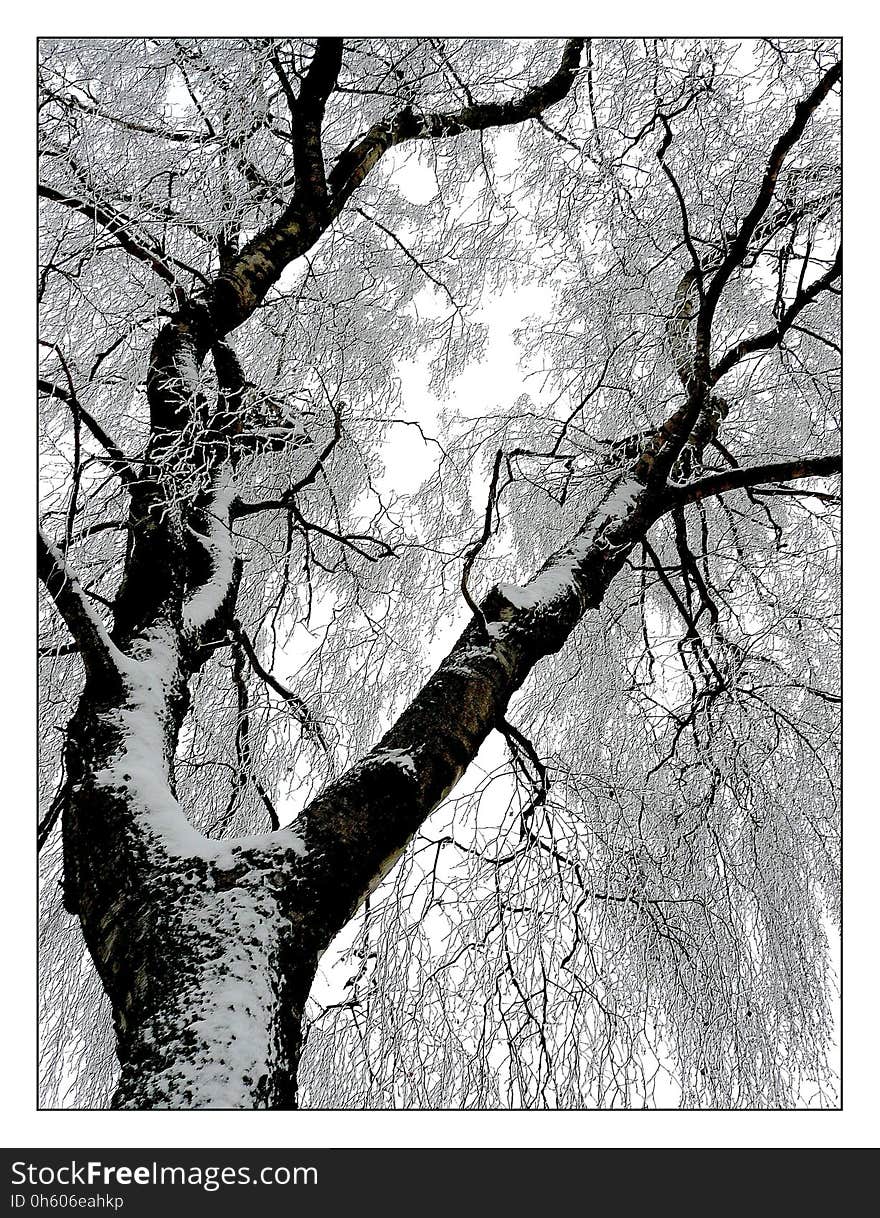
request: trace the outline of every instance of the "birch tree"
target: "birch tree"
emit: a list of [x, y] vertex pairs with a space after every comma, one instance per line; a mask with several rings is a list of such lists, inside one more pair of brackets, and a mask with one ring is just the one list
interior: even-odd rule
[[[140, 1108], [615, 1106], [782, 1107], [835, 1103], [830, 931], [838, 914], [836, 548], [839, 459], [839, 48], [833, 40], [126, 39], [41, 41], [40, 418], [44, 479], [38, 561], [44, 618], [41, 775], [43, 1080], [46, 1102]], [[545, 305], [518, 333], [524, 392], [491, 402], [468, 401], [461, 387], [491, 338], [481, 307], [539, 286]], [[440, 405], [433, 428], [414, 409], [403, 368], [416, 369]], [[418, 450], [425, 472], [414, 486], [400, 454]]]

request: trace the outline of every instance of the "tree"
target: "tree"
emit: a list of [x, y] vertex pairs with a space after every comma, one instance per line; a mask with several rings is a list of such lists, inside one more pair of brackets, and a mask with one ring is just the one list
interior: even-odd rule
[[[100, 1103], [114, 1070], [93, 1022], [106, 994], [121, 1068], [111, 1103], [119, 1107], [622, 1105], [785, 1106], [834, 1102], [828, 930], [838, 912], [835, 645], [839, 274], [838, 45], [828, 40], [127, 39], [41, 42], [41, 438], [46, 473], [39, 555], [45, 623], [41, 766], [48, 794], [37, 835], [44, 854], [43, 1077], [48, 1102]], [[460, 375], [485, 349], [479, 303], [539, 283], [544, 307], [519, 333], [529, 390], [492, 407], [462, 399]], [[432, 390], [451, 399], [435, 437], [403, 390], [405, 368], [430, 369]], [[394, 481], [403, 452], [432, 459], [423, 479]]]

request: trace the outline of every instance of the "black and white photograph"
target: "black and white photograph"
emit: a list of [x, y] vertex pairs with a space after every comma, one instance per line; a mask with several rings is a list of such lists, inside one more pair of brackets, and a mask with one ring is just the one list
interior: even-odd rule
[[[100, 32], [56, 11], [33, 40], [37, 521], [36, 829], [24, 828], [16, 920], [33, 924], [29, 1146], [683, 1146], [692, 1119], [738, 1130], [690, 1145], [769, 1146], [763, 1121], [787, 1113], [783, 1146], [831, 1145], [845, 1111], [841, 810], [844, 19], [821, 7], [721, 18], [642, 12], [623, 33], [575, 34], [591, 13], [570, 8], [534, 33], [512, 11], [455, 25], [444, 13], [125, 13]], [[873, 818], [870, 794], [852, 789], [849, 820]], [[870, 414], [870, 387], [847, 392], [850, 412]]]

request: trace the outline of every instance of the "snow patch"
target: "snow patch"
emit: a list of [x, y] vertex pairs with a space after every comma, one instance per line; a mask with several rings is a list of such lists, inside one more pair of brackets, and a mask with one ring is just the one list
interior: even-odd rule
[[634, 478], [623, 478], [613, 489], [597, 510], [590, 522], [590, 532], [582, 535], [523, 586], [504, 584], [498, 585], [502, 596], [515, 608], [529, 610], [548, 606], [572, 590], [578, 572], [592, 547], [613, 524], [623, 522], [633, 509], [644, 486]]
[[184, 627], [191, 631], [197, 631], [209, 623], [219, 610], [228, 591], [234, 572], [234, 549], [229, 521], [229, 513], [235, 494], [235, 486], [232, 476], [231, 467], [227, 466], [213, 499], [210, 510], [211, 520], [207, 534], [194, 533], [209, 553], [212, 564], [212, 575], [187, 601], [184, 607]]
[[169, 778], [170, 759], [166, 753], [166, 728], [169, 698], [177, 671], [178, 660], [176, 643], [169, 627], [168, 632], [154, 631], [136, 644], [137, 654], [131, 658], [120, 655], [125, 664], [124, 675], [128, 696], [126, 706], [106, 713], [108, 720], [117, 727], [122, 744], [108, 766], [93, 776], [97, 784], [125, 792], [130, 804], [160, 841], [165, 852], [180, 858], [201, 858], [227, 870], [235, 867], [243, 850], [269, 848], [303, 857], [306, 853], [305, 841], [291, 829], [283, 829], [271, 834], [212, 840], [190, 825], [170, 787]]
[[557, 562], [547, 569], [540, 572], [524, 586], [503, 584], [499, 585], [499, 591], [510, 604], [519, 609], [533, 609], [542, 605], [548, 605], [570, 590], [572, 586], [574, 574], [579, 565], [579, 560], [573, 555]]
[[368, 764], [383, 764], [390, 763], [397, 766], [410, 776], [415, 777], [417, 773], [415, 763], [410, 753], [400, 749], [382, 749], [371, 752], [365, 760]]
[[252, 1108], [255, 1089], [274, 1072], [278, 1046], [279, 1001], [270, 979], [275, 971], [271, 964], [284, 930], [282, 917], [273, 901], [264, 895], [236, 888], [212, 894], [206, 901], [203, 892], [193, 897], [182, 914], [186, 921], [186, 943], [196, 943], [198, 955], [182, 973], [180, 987], [167, 1009], [159, 1009], [137, 1033], [168, 1065], [150, 1076], [148, 1087], [185, 1105], [200, 1108]]
[[616, 519], [622, 521], [626, 518], [634, 506], [640, 493], [644, 490], [643, 484], [633, 478], [624, 478], [619, 482], [610, 495], [599, 507], [594, 523], [597, 529], [603, 527], [612, 520]]

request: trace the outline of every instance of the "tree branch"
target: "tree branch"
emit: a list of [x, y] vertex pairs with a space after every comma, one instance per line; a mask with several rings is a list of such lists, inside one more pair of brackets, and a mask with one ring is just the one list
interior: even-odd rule
[[94, 417], [82, 405], [74, 393], [44, 379], [38, 379], [38, 390], [51, 397], [56, 397], [65, 402], [81, 419], [88, 429], [105, 450], [109, 459], [105, 462], [114, 470], [123, 482], [130, 483], [136, 479], [136, 472], [120, 449]]
[[276, 221], [253, 237], [223, 271], [207, 295], [215, 339], [232, 331], [252, 313], [289, 263], [310, 249], [385, 152], [394, 145], [410, 139], [448, 138], [466, 131], [513, 124], [537, 116], [569, 93], [578, 69], [584, 39], [572, 39], [566, 43], [559, 69], [543, 84], [531, 87], [519, 98], [500, 103], [482, 103], [454, 113], [419, 115], [406, 108], [391, 119], [379, 122], [339, 158], [325, 181], [320, 145], [320, 126], [326, 100], [335, 83], [342, 47], [339, 39], [321, 39], [297, 100], [296, 116], [299, 150], [298, 180], [293, 198]]
[[276, 677], [263, 666], [250, 639], [238, 619], [233, 619], [230, 634], [239, 643], [253, 670], [262, 681], [276, 692], [293, 711], [302, 728], [316, 738], [329, 757], [330, 751], [326, 738], [320, 725], [305, 702], [282, 684]]
[[840, 471], [840, 457], [828, 456], [733, 470], [672, 491], [644, 486], [631, 477], [618, 480], [572, 541], [554, 554], [524, 587], [498, 586], [489, 593], [447, 657], [376, 746], [312, 802], [294, 825], [307, 843], [306, 871], [313, 867], [316, 884], [307, 886], [311, 917], [332, 934], [384, 877], [430, 812], [448, 794], [477, 753], [488, 733], [503, 719], [510, 699], [540, 659], [560, 650], [588, 609], [596, 608], [635, 544], [643, 540], [649, 528], [663, 513], [709, 495], [773, 480], [826, 476]]
[[685, 245], [691, 258], [693, 281], [696, 285], [699, 297], [702, 301], [704, 291], [703, 284], [703, 267], [693, 243], [685, 200], [677, 179], [665, 160], [665, 156], [674, 137], [666, 116], [661, 114], [660, 118], [664, 127], [665, 133], [656, 155], [663, 171], [672, 186], [679, 208]]
[[469, 131], [479, 131], [513, 124], [537, 117], [568, 94], [578, 71], [584, 39], [575, 37], [566, 42], [559, 67], [553, 75], [541, 84], [530, 87], [520, 97], [499, 103], [491, 102], [469, 105], [456, 112], [439, 112], [418, 115], [410, 108], [406, 108], [390, 119], [378, 122], [358, 141], [339, 157], [328, 177], [328, 182], [337, 212], [388, 149], [407, 140], [448, 138]]
[[315, 51], [302, 83], [292, 116], [294, 163], [298, 188], [311, 194], [315, 202], [323, 206], [326, 202], [327, 194], [321, 139], [321, 131], [326, 103], [338, 77], [342, 64], [343, 38], [325, 37], [317, 39]]
[[801, 311], [811, 303], [841, 275], [842, 267], [842, 247], [839, 247], [831, 267], [806, 288], [802, 288], [797, 292], [793, 301], [783, 312], [774, 328], [761, 334], [742, 340], [729, 349], [710, 373], [710, 384], [714, 384], [747, 355], [762, 350], [766, 350], [778, 345]]
[[[706, 404], [707, 394], [722, 373], [710, 369], [712, 323], [716, 307], [724, 287], [737, 266], [741, 265], [748, 252], [750, 242], [760, 221], [771, 203], [777, 180], [786, 156], [802, 135], [811, 116], [841, 77], [841, 65], [839, 61], [829, 69], [809, 95], [796, 105], [792, 121], [773, 146], [755, 202], [743, 220], [725, 255], [708, 284], [704, 286], [695, 329], [693, 363], [685, 383], [687, 392], [685, 402], [664, 423], [641, 455], [634, 473], [639, 480], [658, 487], [664, 482]], [[792, 319], [803, 308], [806, 301], [795, 310]], [[736, 355], [728, 367], [740, 357]]]
[[733, 490], [751, 487], [765, 483], [779, 482], [816, 477], [825, 477], [840, 473], [842, 468], [842, 459], [840, 455], [831, 455], [823, 457], [808, 458], [736, 468], [680, 487], [672, 488], [666, 493], [666, 503], [669, 508], [676, 506], [697, 502], [707, 497], [718, 495]]
[[[823, 76], [811, 93], [796, 105], [792, 121], [773, 146], [755, 202], [742, 221], [739, 229], [724, 258], [706, 289], [704, 307], [701, 311], [700, 326], [707, 340], [715, 307], [730, 276], [746, 255], [751, 238], [772, 200], [777, 180], [786, 156], [801, 137], [810, 118], [842, 76], [842, 65], [839, 60]], [[708, 358], [708, 342], [706, 342], [706, 358]]]
[[135, 222], [123, 212], [116, 210], [110, 211], [96, 202], [88, 202], [59, 191], [40, 183], [37, 188], [39, 196], [59, 203], [86, 216], [106, 228], [124, 250], [137, 259], [146, 263], [160, 277], [171, 285], [177, 285], [177, 278], [164, 260], [164, 256], [158, 247], [150, 247], [136, 238], [129, 229]]
[[316, 883], [290, 893], [295, 902], [299, 891], [311, 894], [310, 924], [336, 930], [387, 873], [423, 821], [458, 781], [488, 735], [504, 718], [509, 701], [539, 660], [559, 650], [588, 609], [597, 607], [631, 549], [658, 515], [659, 496], [626, 478], [618, 481], [572, 541], [552, 556], [525, 587], [499, 586], [486, 596], [454, 647], [378, 744], [306, 808], [294, 826], [307, 845], [304, 875], [313, 867]]
[[95, 674], [118, 675], [120, 654], [110, 638], [105, 626], [90, 604], [78, 579], [69, 568], [59, 548], [52, 543], [42, 529], [38, 529], [38, 575], [79, 647], [87, 669]]

